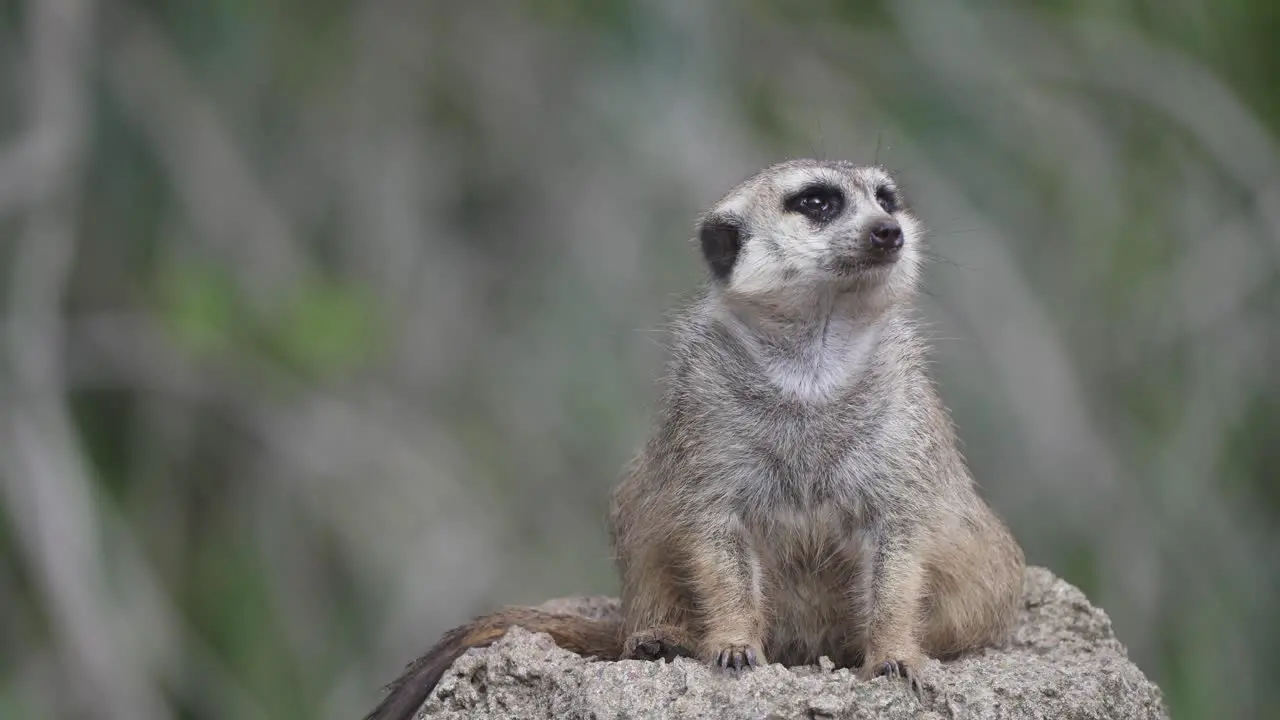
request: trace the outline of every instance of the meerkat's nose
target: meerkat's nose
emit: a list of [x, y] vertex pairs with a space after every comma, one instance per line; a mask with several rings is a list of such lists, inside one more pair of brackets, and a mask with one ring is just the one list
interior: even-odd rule
[[871, 247], [876, 250], [883, 251], [895, 251], [901, 248], [903, 244], [903, 235], [900, 225], [892, 219], [878, 221], [868, 230]]

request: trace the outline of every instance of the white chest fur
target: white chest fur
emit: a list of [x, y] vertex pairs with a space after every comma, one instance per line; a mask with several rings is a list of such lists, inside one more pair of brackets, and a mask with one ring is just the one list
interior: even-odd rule
[[834, 400], [861, 376], [868, 366], [881, 332], [877, 326], [859, 325], [846, 318], [830, 317], [822, 330], [781, 352], [769, 352], [763, 359], [763, 366], [770, 381], [784, 396], [812, 404], [821, 404]]

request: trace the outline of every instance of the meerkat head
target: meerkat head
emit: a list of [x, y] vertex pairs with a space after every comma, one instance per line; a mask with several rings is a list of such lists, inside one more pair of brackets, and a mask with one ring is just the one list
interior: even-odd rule
[[888, 304], [914, 291], [919, 264], [921, 232], [918, 222], [907, 212], [894, 179], [882, 168], [839, 161], [792, 160], [769, 167], [739, 184], [699, 220], [697, 236], [713, 282], [726, 294], [748, 300], [794, 304], [823, 291], [852, 292], [865, 295], [867, 300]]

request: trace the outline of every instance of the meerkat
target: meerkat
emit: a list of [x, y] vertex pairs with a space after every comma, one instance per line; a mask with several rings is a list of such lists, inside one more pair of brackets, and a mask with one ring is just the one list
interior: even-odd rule
[[927, 656], [944, 660], [1004, 641], [1018, 612], [1025, 559], [1010, 531], [981, 498], [959, 448], [950, 417], [926, 371], [927, 352], [912, 316], [923, 259], [923, 232], [890, 174], [881, 167], [808, 159], [777, 163], [738, 184], [698, 220], [696, 238], [709, 275], [704, 290], [674, 323], [672, 353], [655, 428], [614, 491], [610, 512], [611, 535], [621, 580], [621, 602], [598, 597], [499, 611], [451, 631], [404, 673], [368, 720], [404, 720], [422, 704], [447, 667], [468, 648], [490, 644], [512, 626], [549, 634], [560, 647], [605, 660], [690, 656], [738, 672], [767, 663], [814, 665], [822, 655], [866, 679], [889, 674], [921, 694], [919, 671]]

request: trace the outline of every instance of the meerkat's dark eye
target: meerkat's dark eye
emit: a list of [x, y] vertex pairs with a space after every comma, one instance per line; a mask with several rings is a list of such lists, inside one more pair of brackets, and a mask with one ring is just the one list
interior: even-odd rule
[[900, 208], [900, 200], [898, 195], [894, 189], [888, 186], [881, 186], [876, 189], [875, 196], [878, 203], [884, 211], [891, 214], [897, 212]]
[[844, 206], [844, 195], [838, 188], [822, 185], [807, 188], [787, 198], [785, 202], [785, 209], [789, 212], [795, 212], [803, 215], [813, 221], [823, 223], [830, 221], [840, 214]]

